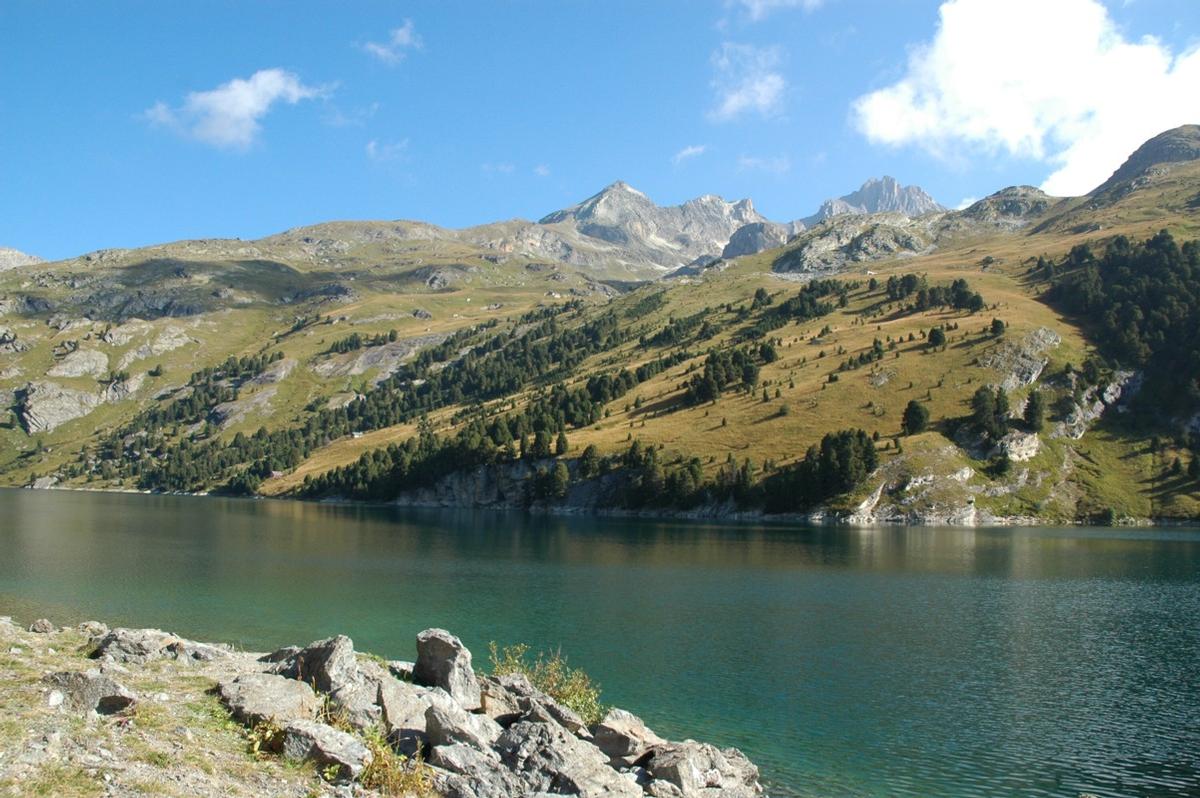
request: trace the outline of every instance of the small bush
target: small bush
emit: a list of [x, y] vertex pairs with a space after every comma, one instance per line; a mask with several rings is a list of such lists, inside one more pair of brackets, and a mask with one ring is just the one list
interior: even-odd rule
[[379, 731], [373, 730], [364, 735], [364, 741], [373, 756], [371, 761], [360, 775], [360, 782], [367, 790], [374, 790], [383, 796], [423, 798], [436, 795], [433, 788], [433, 772], [419, 756], [411, 758], [398, 754], [392, 749]]
[[507, 645], [501, 649], [493, 641], [489, 646], [492, 671], [494, 675], [519, 674], [526, 676], [533, 685], [579, 715], [587, 725], [591, 725], [602, 719], [606, 711], [600, 700], [600, 689], [583, 670], [570, 667], [559, 649], [551, 653], [539, 652], [531, 663], [528, 657], [529, 647], [524, 644]]

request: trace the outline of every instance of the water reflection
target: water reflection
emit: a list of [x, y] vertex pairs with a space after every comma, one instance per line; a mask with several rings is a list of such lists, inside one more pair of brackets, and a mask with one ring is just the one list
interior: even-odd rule
[[0, 491], [0, 613], [48, 614], [63, 622], [91, 616], [265, 648], [344, 630], [362, 647], [389, 656], [411, 656], [415, 631], [430, 624], [450, 627], [481, 653], [490, 639], [561, 647], [600, 679], [610, 700], [636, 710], [669, 736], [692, 735], [743, 747], [762, 764], [780, 794], [813, 795], [1200, 795], [1200, 533], [1184, 530], [834, 529], [531, 517], [521, 514], [437, 512], [239, 500]]

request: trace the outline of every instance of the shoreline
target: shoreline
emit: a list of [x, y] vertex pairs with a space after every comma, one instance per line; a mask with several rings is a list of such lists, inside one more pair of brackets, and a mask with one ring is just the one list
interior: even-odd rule
[[736, 749], [659, 737], [631, 712], [604, 706], [584, 675], [558, 683], [530, 663], [522, 649], [505, 649], [487, 674], [473, 666], [471, 653], [454, 634], [436, 628], [416, 634], [417, 661], [389, 661], [355, 650], [350, 638], [340, 635], [263, 654], [241, 651], [227, 644], [198, 642], [156, 629], [110, 628], [93, 620], [62, 629], [42, 618], [25, 628], [0, 615], [0, 691], [5, 697], [7, 733], [0, 736], [0, 789], [30, 789], [42, 794], [174, 794], [169, 787], [203, 798], [236, 795], [492, 798], [561, 792], [592, 798], [712, 798], [756, 798], [764, 794], [757, 767]]
[[59, 485], [36, 488], [30, 486], [5, 485], [2, 489], [75, 492], [104, 494], [201, 498], [217, 498], [235, 500], [292, 502], [328, 506], [507, 513], [523, 513], [542, 516], [737, 523], [772, 525], [796, 525], [850, 529], [869, 529], [915, 527], [969, 529], [1003, 528], [1012, 529], [1047, 527], [1069, 528], [1076, 527], [1124, 529], [1200, 526], [1200, 519], [1122, 517], [1112, 524], [1092, 523], [1080, 520], [1068, 521], [1021, 516], [988, 516], [985, 523], [958, 523], [942, 518], [927, 521], [916, 518], [859, 523], [849, 520], [855, 513], [846, 511], [835, 513], [819, 510], [812, 513], [770, 514], [757, 510], [718, 512], [710, 510], [686, 510], [568, 507], [539, 504], [522, 506], [462, 505], [397, 500], [385, 501], [367, 501], [339, 498], [310, 499], [284, 495], [266, 496], [242, 496], [205, 492], [164, 492], [123, 488], [95, 488]]

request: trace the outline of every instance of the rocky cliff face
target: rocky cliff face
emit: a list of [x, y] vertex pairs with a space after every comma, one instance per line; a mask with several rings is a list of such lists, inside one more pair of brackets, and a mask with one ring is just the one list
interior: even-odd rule
[[805, 226], [811, 227], [833, 217], [850, 214], [896, 213], [912, 217], [946, 210], [919, 186], [903, 186], [891, 176], [868, 179], [858, 190], [838, 198], [826, 200], [815, 214], [802, 220]]
[[0, 247], [0, 271], [3, 271], [42, 262], [41, 258], [7, 247]]

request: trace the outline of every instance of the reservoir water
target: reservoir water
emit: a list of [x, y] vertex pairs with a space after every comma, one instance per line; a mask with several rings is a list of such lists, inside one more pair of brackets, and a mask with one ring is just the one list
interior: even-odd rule
[[666, 737], [689, 737], [740, 747], [762, 768], [772, 795], [793, 796], [1140, 796], [1200, 796], [1200, 529], [849, 529], [531, 517], [519, 514], [420, 511], [210, 498], [0, 490], [0, 612], [26, 622], [43, 615], [63, 624], [93, 618], [113, 624], [162, 627], [187, 636], [262, 650], [343, 632], [361, 649], [392, 658], [413, 658], [415, 634], [424, 627], [443, 626], [461, 636], [484, 667], [489, 641], [561, 650], [602, 684], [606, 702], [632, 710]]

